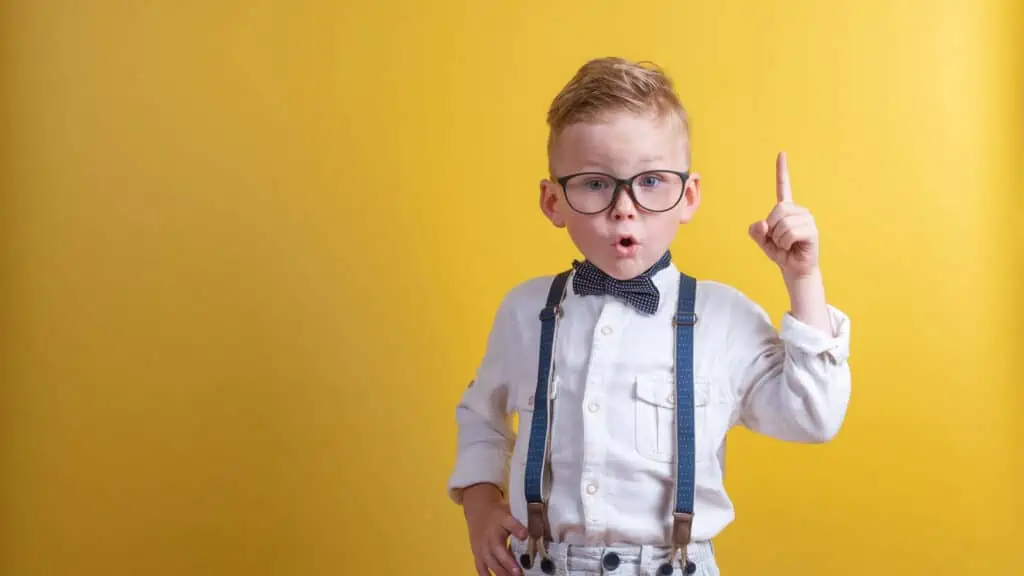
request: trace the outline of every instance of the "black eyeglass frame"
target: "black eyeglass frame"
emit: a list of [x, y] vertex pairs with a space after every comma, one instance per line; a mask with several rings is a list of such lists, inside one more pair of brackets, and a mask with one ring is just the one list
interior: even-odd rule
[[[628, 196], [636, 206], [649, 213], [660, 213], [670, 211], [678, 205], [684, 195], [690, 176], [690, 171], [658, 170], [646, 170], [625, 179], [621, 179], [609, 174], [600, 172], [579, 172], [560, 177], [555, 180], [562, 188], [567, 204], [578, 213], [586, 215], [600, 214], [615, 205], [622, 189], [625, 188]], [[633, 183], [639, 178], [648, 174], [670, 173], [679, 176], [684, 182], [678, 197], [672, 205], [667, 208], [659, 210], [650, 209], [638, 201], [633, 188]], [[570, 179], [586, 175], [607, 177], [616, 183], [609, 203], [599, 210], [588, 212], [580, 210], [574, 206], [568, 196], [567, 184]]]

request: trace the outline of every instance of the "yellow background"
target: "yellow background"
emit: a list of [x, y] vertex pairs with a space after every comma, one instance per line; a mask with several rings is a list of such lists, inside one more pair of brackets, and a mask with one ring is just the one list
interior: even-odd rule
[[537, 182], [544, 174], [544, 115], [551, 98], [586, 58], [612, 54], [657, 60], [673, 75], [693, 119], [694, 165], [704, 178], [704, 204], [673, 246], [677, 261], [694, 275], [730, 282], [761, 302], [777, 320], [787, 305], [781, 279], [746, 236], [746, 225], [768, 213], [774, 198], [774, 155], [788, 150], [796, 201], [811, 207], [819, 221], [829, 299], [852, 316], [854, 392], [846, 427], [833, 444], [812, 447], [785, 445], [738, 431], [730, 437], [728, 483], [739, 517], [717, 543], [724, 574], [1016, 574], [1022, 571], [1023, 397], [1018, 363], [1024, 346], [1021, 153], [1024, 18], [1019, 0], [668, 1], [360, 2], [6, 0], [0, 7], [0, 575], [210, 574], [473, 574], [461, 511], [445, 499], [444, 484], [454, 457], [454, 408], [479, 359], [494, 310], [506, 289], [530, 276], [562, 270], [576, 254], [566, 236], [546, 223], [537, 207]]

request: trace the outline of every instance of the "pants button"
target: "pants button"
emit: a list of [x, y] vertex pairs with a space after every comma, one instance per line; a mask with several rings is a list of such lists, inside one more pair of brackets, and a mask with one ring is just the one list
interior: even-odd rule
[[605, 554], [602, 560], [602, 565], [605, 570], [612, 571], [616, 570], [620, 564], [620, 558], [616, 552], [610, 552]]

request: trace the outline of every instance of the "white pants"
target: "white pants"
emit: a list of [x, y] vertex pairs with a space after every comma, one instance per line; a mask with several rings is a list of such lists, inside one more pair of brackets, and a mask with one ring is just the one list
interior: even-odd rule
[[[658, 576], [658, 570], [668, 559], [671, 549], [649, 546], [602, 547], [571, 545], [559, 543], [548, 543], [548, 557], [554, 562], [556, 576]], [[712, 546], [708, 541], [689, 544], [686, 555], [697, 567], [693, 576], [720, 576]], [[518, 564], [520, 555], [526, 552], [526, 544], [512, 537], [510, 548]], [[529, 570], [523, 570], [524, 576], [547, 576], [540, 568], [540, 556], [538, 553]], [[672, 561], [673, 571], [672, 576], [683, 576], [680, 553]]]

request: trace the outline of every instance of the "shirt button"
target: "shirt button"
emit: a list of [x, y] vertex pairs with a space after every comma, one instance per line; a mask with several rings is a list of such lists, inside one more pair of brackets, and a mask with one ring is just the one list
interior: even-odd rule
[[599, 405], [596, 403], [590, 403], [588, 407], [589, 411], [592, 413], [596, 413], [599, 409]]
[[598, 490], [597, 484], [591, 483], [586, 486], [586, 492], [591, 495], [595, 494]]
[[609, 335], [611, 334], [613, 330], [611, 326], [606, 325], [601, 328], [602, 335]]

